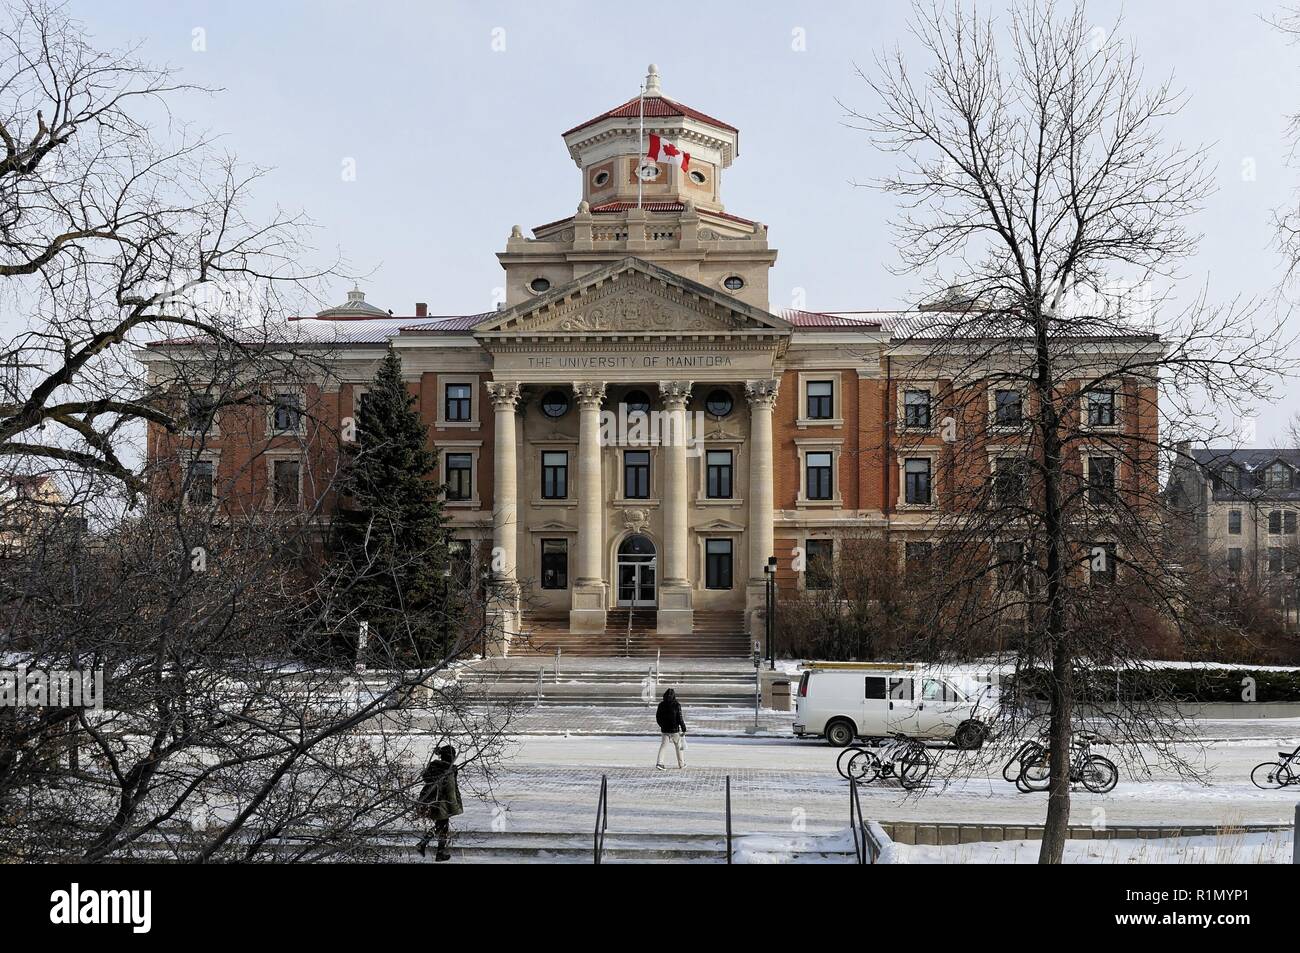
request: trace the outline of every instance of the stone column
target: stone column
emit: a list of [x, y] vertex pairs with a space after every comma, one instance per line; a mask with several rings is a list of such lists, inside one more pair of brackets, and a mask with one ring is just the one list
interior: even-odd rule
[[769, 557], [774, 555], [774, 481], [772, 417], [780, 383], [777, 378], [746, 381], [746, 394], [750, 409], [748, 533], [748, 575], [746, 605], [747, 628], [753, 638], [762, 635], [766, 593], [765, 566]]
[[688, 576], [689, 536], [688, 529], [688, 499], [689, 473], [687, 451], [688, 430], [686, 409], [691, 393], [692, 381], [659, 381], [659, 388], [669, 428], [661, 431], [661, 455], [663, 498], [663, 555], [656, 626], [660, 633], [690, 633], [693, 628], [693, 612], [692, 589]]
[[586, 381], [573, 384], [579, 409], [579, 441], [577, 466], [578, 486], [578, 521], [576, 573], [572, 588], [570, 618], [570, 631], [603, 632], [605, 625], [606, 587], [603, 579], [604, 519], [604, 488], [602, 478], [600, 435], [600, 410], [605, 390], [605, 382]]
[[495, 413], [492, 498], [493, 546], [491, 565], [496, 584], [488, 604], [494, 618], [494, 636], [498, 653], [505, 655], [511, 635], [519, 630], [519, 591], [517, 571], [518, 505], [517, 493], [516, 412], [520, 396], [519, 382], [491, 381], [486, 386]]

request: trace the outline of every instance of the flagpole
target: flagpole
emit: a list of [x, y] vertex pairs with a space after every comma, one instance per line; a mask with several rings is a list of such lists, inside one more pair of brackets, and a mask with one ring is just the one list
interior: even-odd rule
[[639, 129], [638, 152], [636, 170], [636, 174], [638, 182], [638, 198], [637, 207], [639, 211], [642, 207], [642, 194], [643, 180], [641, 174], [641, 159], [645, 157], [644, 136], [644, 103], [645, 83], [643, 82], [640, 87], [639, 110]]

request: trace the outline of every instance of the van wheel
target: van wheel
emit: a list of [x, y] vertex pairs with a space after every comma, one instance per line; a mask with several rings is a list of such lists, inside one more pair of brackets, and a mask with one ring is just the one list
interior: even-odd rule
[[828, 743], [834, 747], [846, 747], [856, 738], [856, 731], [852, 723], [845, 719], [836, 719], [828, 724], [825, 729], [825, 736]]
[[972, 719], [962, 722], [958, 727], [954, 736], [954, 744], [956, 748], [963, 750], [977, 750], [982, 746], [987, 737], [988, 731], [987, 727], [980, 722]]

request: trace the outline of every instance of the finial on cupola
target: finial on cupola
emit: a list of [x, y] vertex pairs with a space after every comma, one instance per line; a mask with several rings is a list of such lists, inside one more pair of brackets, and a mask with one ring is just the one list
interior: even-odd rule
[[648, 71], [645, 82], [645, 95], [662, 95], [661, 91], [659, 71], [657, 65], [652, 63], [648, 66]]

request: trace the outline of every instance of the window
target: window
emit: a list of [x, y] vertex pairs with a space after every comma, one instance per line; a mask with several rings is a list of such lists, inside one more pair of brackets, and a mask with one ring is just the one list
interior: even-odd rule
[[450, 383], [445, 385], [445, 420], [449, 422], [471, 422], [472, 398], [471, 385], [466, 383]]
[[914, 682], [912, 678], [908, 677], [901, 678], [892, 678], [888, 679], [889, 684], [888, 686], [889, 698], [896, 700], [911, 701], [914, 697]]
[[1086, 417], [1088, 425], [1094, 427], [1107, 427], [1114, 426], [1116, 422], [1116, 416], [1115, 391], [1111, 389], [1100, 389], [1088, 392], [1086, 396]]
[[995, 553], [996, 562], [995, 567], [996, 576], [1001, 588], [1008, 590], [1018, 590], [1023, 589], [1025, 561], [1024, 544], [1018, 541], [1001, 541], [996, 544]]
[[719, 418], [729, 416], [734, 406], [734, 402], [730, 393], [721, 389], [717, 389], [710, 392], [706, 400], [706, 411], [712, 416]]
[[1228, 534], [1235, 535], [1240, 535], [1242, 531], [1242, 511], [1238, 510], [1232, 510], [1228, 512], [1227, 529]]
[[1237, 573], [1241, 571], [1243, 562], [1243, 549], [1236, 547], [1232, 547], [1227, 550], [1227, 563], [1228, 569], [1232, 572]]
[[1297, 530], [1297, 515], [1295, 511], [1285, 511], [1274, 510], [1269, 513], [1268, 522], [1268, 533], [1272, 535], [1287, 534], [1295, 534]]
[[932, 553], [932, 544], [928, 542], [906, 542], [904, 548], [904, 574], [909, 584], [914, 583], [928, 571]]
[[1219, 474], [1219, 478], [1222, 484], [1227, 488], [1231, 490], [1236, 490], [1240, 489], [1239, 476], [1239, 471], [1234, 467], [1230, 466], [1223, 469]]
[[551, 283], [548, 279], [541, 277], [536, 277], [529, 284], [529, 289], [536, 294], [543, 294], [551, 289]]
[[206, 394], [190, 395], [187, 399], [185, 430], [192, 433], [206, 433], [215, 427], [216, 397]]
[[1270, 547], [1268, 550], [1268, 571], [1273, 574], [1281, 573], [1283, 566], [1283, 549], [1276, 547]]
[[805, 459], [806, 479], [806, 498], [810, 500], [833, 500], [833, 491], [832, 466], [833, 454], [828, 452], [806, 453]]
[[1092, 543], [1089, 552], [1089, 574], [1090, 582], [1095, 585], [1112, 585], [1115, 581], [1117, 569], [1117, 547], [1115, 543]]
[[556, 451], [542, 453], [542, 498], [550, 500], [562, 500], [567, 498], [567, 473], [568, 455], [567, 451]]
[[698, 170], [690, 170], [689, 175], [691, 181], [698, 185], [704, 184], [707, 180], [706, 174]]
[[629, 499], [648, 499], [650, 495], [649, 488], [650, 478], [650, 451], [624, 451], [624, 498]]
[[732, 588], [733, 544], [731, 539], [708, 539], [705, 544], [706, 550], [706, 589], [727, 590]]
[[725, 288], [730, 291], [739, 291], [745, 286], [744, 279], [737, 275], [730, 275], [724, 279], [723, 283]]
[[272, 421], [273, 429], [278, 432], [297, 432], [300, 428], [302, 412], [300, 395], [294, 392], [275, 393]]
[[650, 410], [651, 404], [650, 398], [644, 391], [638, 390], [634, 390], [627, 393], [624, 399], [624, 403], [629, 414], [636, 413], [646, 413]]
[[921, 429], [929, 429], [931, 425], [931, 395], [929, 390], [906, 390], [904, 394], [904, 424], [906, 428]]
[[610, 181], [610, 175], [608, 171], [603, 171], [603, 170], [595, 174], [592, 181], [594, 186], [598, 188], [604, 187]]
[[733, 467], [731, 451], [708, 451], [706, 455], [706, 497], [712, 499], [731, 499], [733, 494], [732, 485], [732, 477]]
[[1096, 456], [1089, 456], [1087, 462], [1088, 502], [1096, 504], [1101, 504], [1113, 499], [1115, 487], [1115, 461], [1112, 457]]
[[883, 676], [866, 676], [864, 690], [866, 699], [871, 700], [883, 700], [888, 698], [887, 679]]
[[999, 504], [1018, 504], [1024, 502], [1026, 486], [1026, 468], [1023, 460], [1012, 457], [995, 458], [992, 491], [994, 501]]
[[821, 419], [828, 420], [833, 419], [833, 381], [827, 380], [819, 380], [807, 382], [807, 418], [812, 419]]
[[465, 453], [448, 453], [445, 458], [446, 474], [446, 499], [450, 501], [469, 501], [473, 499], [472, 482], [473, 459], [471, 454]]
[[1283, 533], [1287, 535], [1294, 535], [1297, 531], [1297, 514], [1293, 511], [1284, 511], [1283, 516], [1284, 521], [1283, 528]]
[[469, 541], [451, 538], [448, 542], [448, 577], [461, 591], [469, 591], [471, 584], [471, 551]]
[[999, 389], [995, 391], [994, 422], [996, 426], [1005, 427], [1021, 426], [1023, 420], [1022, 394], [1017, 390]]
[[559, 390], [551, 390], [544, 395], [541, 405], [543, 413], [548, 417], [553, 419], [561, 417], [568, 411], [570, 404], [568, 395]]
[[904, 480], [905, 502], [914, 505], [930, 505], [932, 501], [931, 470], [931, 460], [927, 458], [906, 458], [904, 465]]
[[1292, 470], [1286, 465], [1279, 462], [1269, 466], [1265, 472], [1265, 483], [1268, 489], [1290, 489], [1292, 484]]
[[299, 504], [300, 490], [300, 462], [295, 459], [277, 459], [272, 462], [272, 487], [273, 501], [276, 505], [289, 506], [295, 506]]
[[567, 588], [567, 539], [542, 539], [541, 544], [541, 589], [560, 590]]
[[826, 590], [832, 588], [833, 572], [833, 541], [826, 539], [808, 539], [805, 544], [806, 567], [805, 582], [805, 589], [814, 590]]
[[212, 502], [215, 467], [212, 460], [196, 460], [191, 463], [189, 471], [185, 500], [189, 505], [198, 506], [206, 506]]

